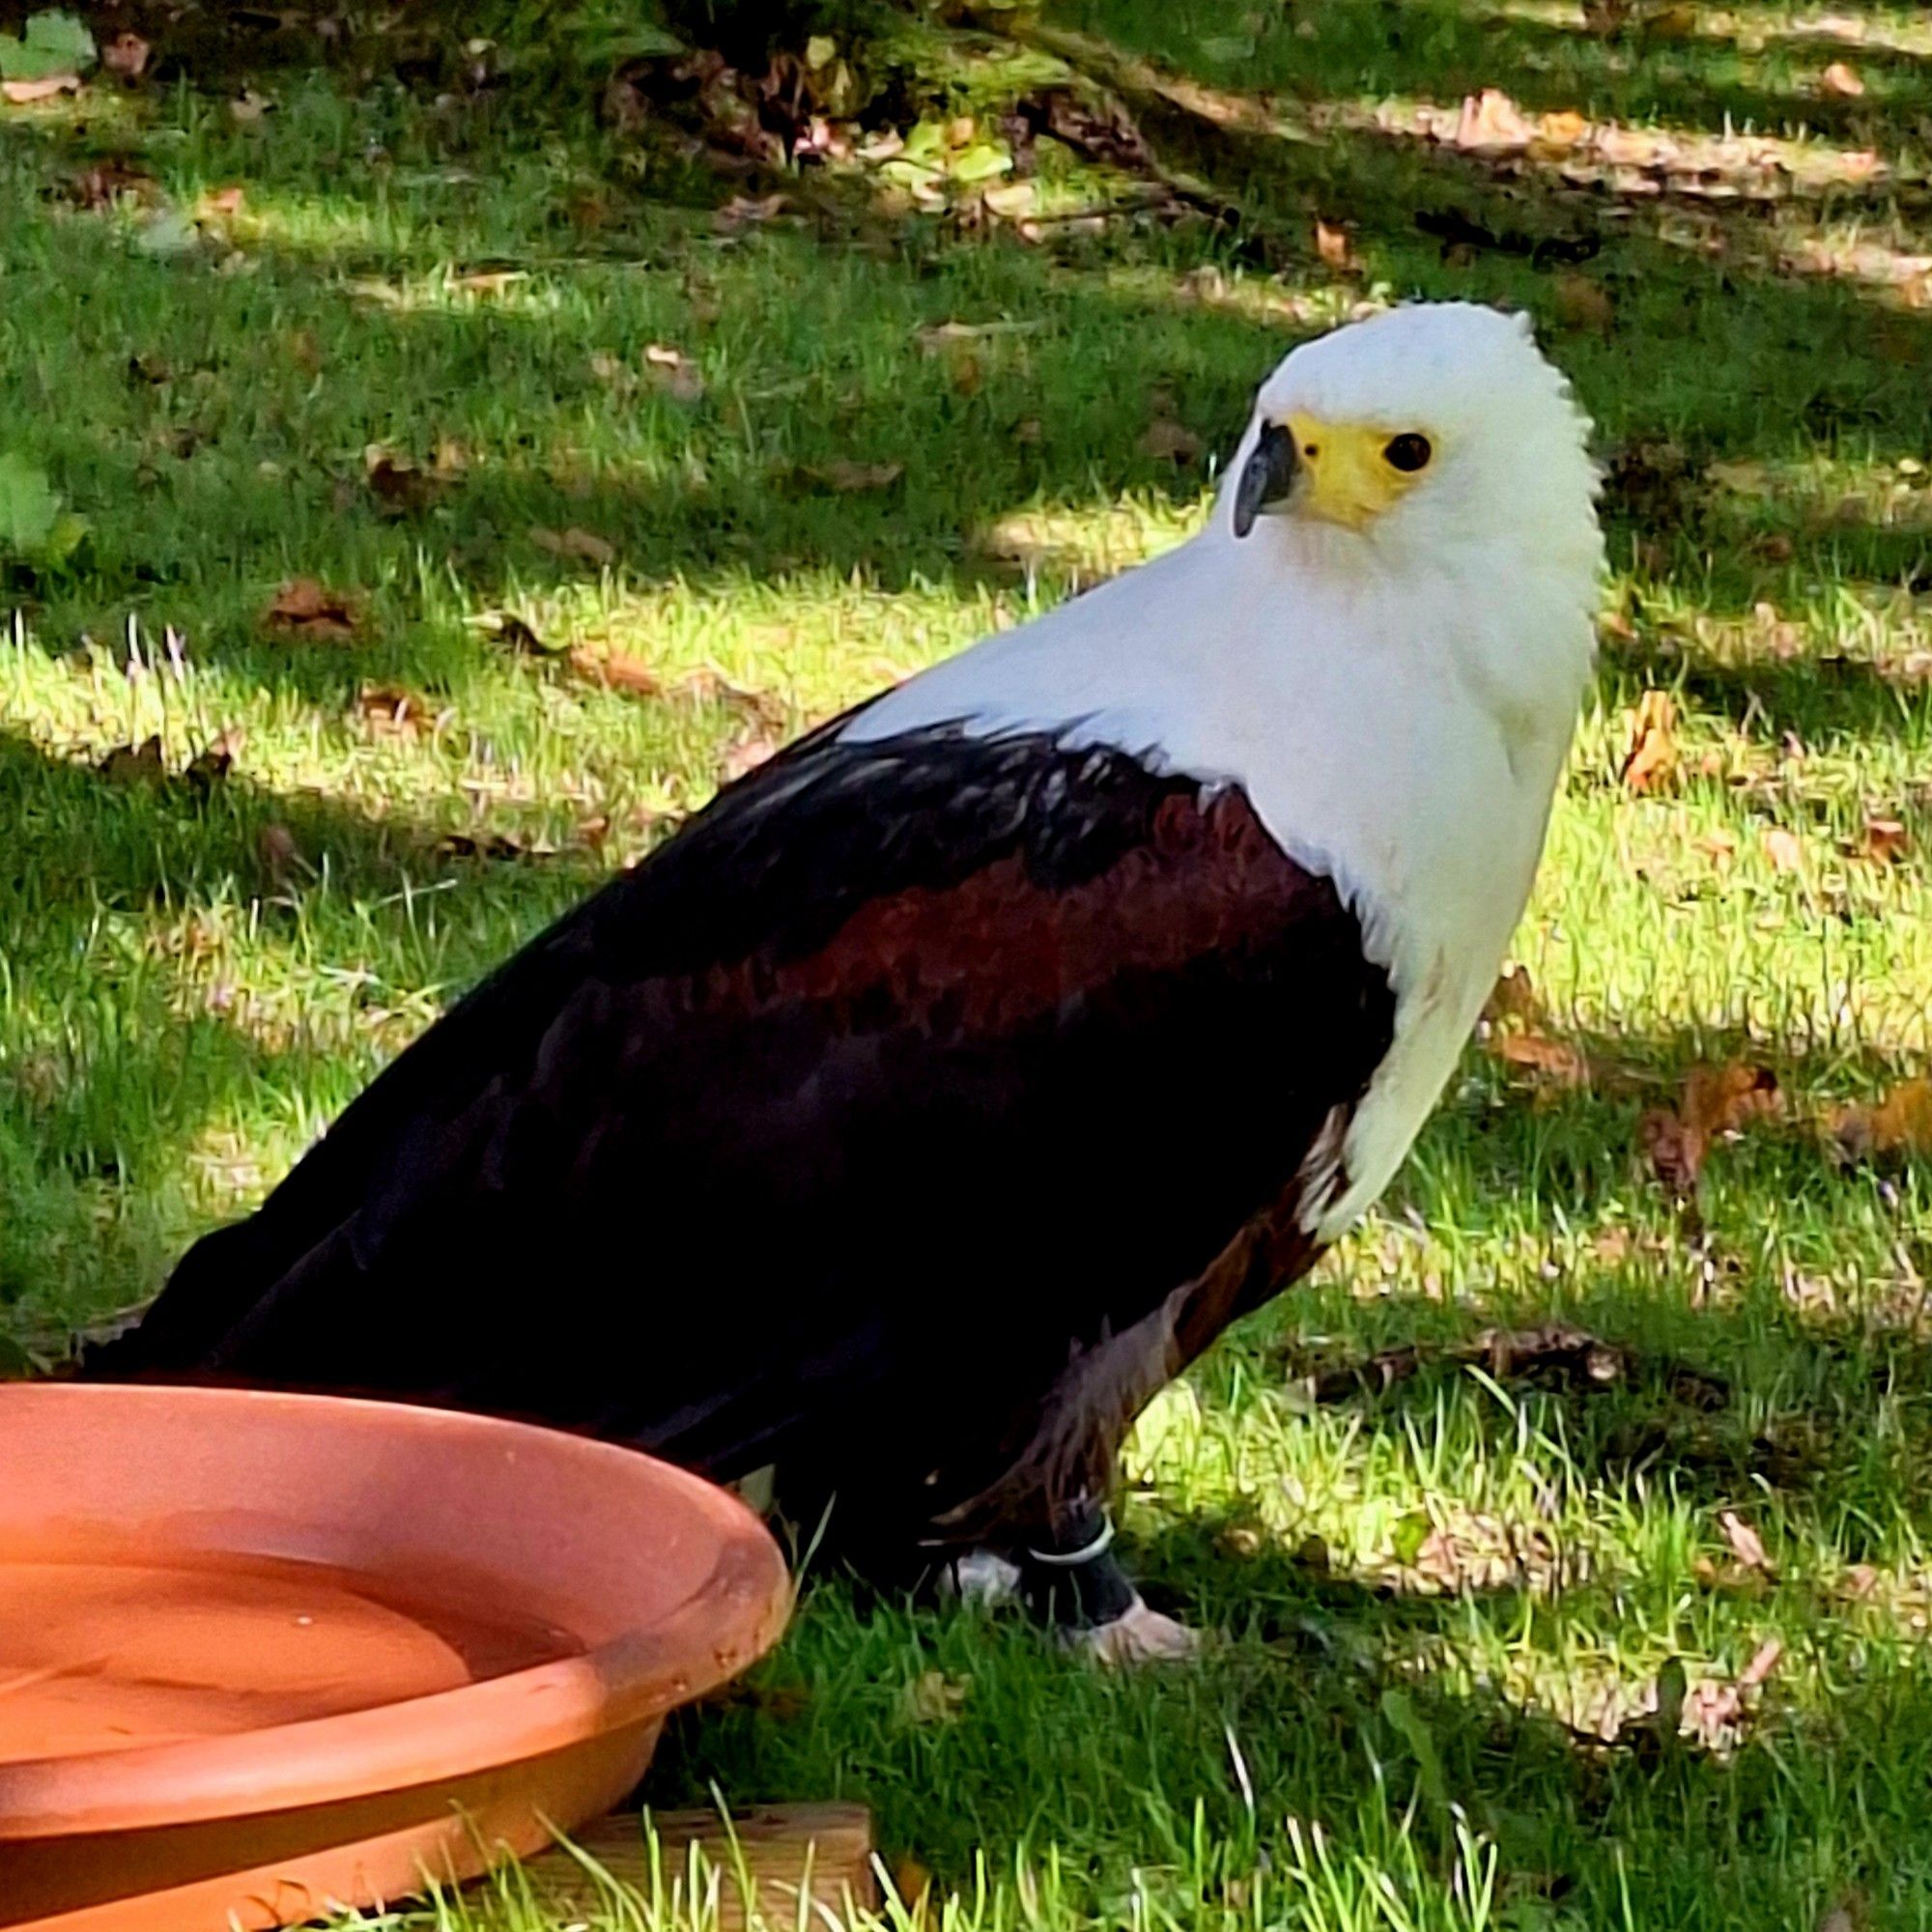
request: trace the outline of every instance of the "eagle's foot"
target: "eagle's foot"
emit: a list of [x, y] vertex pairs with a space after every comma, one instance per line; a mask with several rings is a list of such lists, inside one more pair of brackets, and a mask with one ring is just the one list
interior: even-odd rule
[[1151, 1608], [1137, 1595], [1131, 1607], [1111, 1621], [1068, 1634], [1070, 1641], [1099, 1663], [1112, 1667], [1133, 1667], [1151, 1663], [1185, 1662], [1199, 1655], [1202, 1634], [1188, 1626]]

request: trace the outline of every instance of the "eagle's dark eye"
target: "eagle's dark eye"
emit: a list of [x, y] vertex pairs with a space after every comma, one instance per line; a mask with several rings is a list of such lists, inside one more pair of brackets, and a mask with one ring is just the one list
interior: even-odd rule
[[1398, 435], [1387, 443], [1383, 451], [1384, 460], [1397, 470], [1408, 473], [1420, 471], [1429, 464], [1433, 455], [1433, 444], [1425, 435], [1411, 432]]

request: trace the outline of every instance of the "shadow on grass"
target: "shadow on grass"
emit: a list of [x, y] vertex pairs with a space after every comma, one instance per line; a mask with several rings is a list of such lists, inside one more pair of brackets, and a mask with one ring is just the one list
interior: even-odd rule
[[[377, 584], [402, 623], [421, 620], [427, 578], [484, 607], [583, 583], [586, 573], [542, 549], [530, 531], [581, 527], [610, 543], [633, 583], [793, 583], [803, 573], [855, 574], [883, 589], [981, 584], [1004, 574], [983, 539], [1005, 516], [1037, 505], [1095, 511], [1127, 491], [1191, 503], [1204, 478], [1142, 447], [1151, 421], [1172, 409], [1213, 454], [1231, 448], [1256, 383], [1293, 334], [1201, 297], [1185, 277], [1223, 261], [1227, 243], [1204, 226], [1031, 249], [1002, 238], [960, 242], [922, 219], [885, 225], [835, 185], [826, 234], [722, 238], [606, 179], [639, 244], [637, 264], [581, 259], [547, 268], [549, 206], [532, 204], [521, 237], [532, 262], [528, 299], [433, 298], [416, 307], [382, 307], [355, 280], [423, 276], [448, 261], [465, 226], [433, 225], [401, 249], [263, 236], [250, 278], [139, 261], [86, 216], [62, 224], [62, 275], [108, 289], [174, 375], [65, 422], [52, 440], [105, 505], [145, 493], [164, 506], [134, 527], [98, 514], [99, 567], [87, 594], [108, 609], [130, 600], [184, 614], [239, 578], [258, 596], [314, 550]], [[1853, 465], [1915, 454], [1932, 442], [1932, 398], [1918, 375], [1932, 345], [1932, 318], [1889, 307], [1854, 282], [1780, 273], [1751, 210], [1712, 201], [1701, 239], [1682, 234], [1680, 205], [1515, 178], [1449, 150], [1344, 130], [1317, 149], [1225, 137], [1164, 114], [1160, 137], [1260, 215], [1301, 229], [1312, 213], [1348, 222], [1368, 277], [1408, 292], [1526, 304], [1600, 423], [1605, 450], [1660, 439], [1677, 447], [1687, 481], [1671, 497], [1610, 502], [1615, 548], [1724, 613], [1823, 578], [1922, 583], [1927, 545], [1918, 534], [1853, 522], [1792, 529], [1788, 505], [1715, 494], [1705, 468], [1825, 446]], [[1398, 33], [1362, 9], [1364, 44], [1392, 43], [1374, 63], [1318, 54], [1305, 85], [1377, 91], [1403, 85], [1406, 62], [1482, 61], [1490, 77], [1543, 71], [1558, 43], [1609, 73], [1623, 57], [1586, 35], [1432, 6]], [[1613, 327], [1577, 320], [1560, 276], [1505, 250], [1445, 251], [1415, 218], [1446, 208], [1494, 231], [1583, 232], [1601, 246], [1590, 271], [1615, 298]], [[462, 479], [413, 514], [390, 517], [362, 485], [363, 444], [386, 440], [422, 459], [445, 437], [485, 453]], [[682, 344], [711, 371], [712, 392], [690, 407], [595, 375], [599, 356], [630, 365], [658, 334]], [[959, 316], [1019, 318], [1027, 331], [977, 355], [970, 385], [950, 358], [921, 354], [918, 327]], [[280, 685], [298, 675], [222, 613], [204, 642]], [[64, 318], [18, 315], [25, 367], [50, 369], [67, 352]], [[298, 323], [329, 346], [313, 379], [292, 384], [281, 348]], [[812, 477], [840, 464], [903, 467], [889, 486], [844, 494]], [[1666, 61], [1688, 102], [1719, 83], [1694, 49]], [[375, 187], [354, 178], [329, 184], [334, 201], [377, 214]], [[614, 172], [622, 151], [584, 126], [584, 160]], [[1840, 197], [1846, 217], [1883, 197], [1878, 188]], [[1288, 287], [1333, 279], [1313, 262]], [[1737, 110], [1714, 94], [1706, 119]]]
[[[379, 820], [314, 794], [280, 795], [233, 776], [203, 797], [183, 783], [120, 782], [0, 731], [0, 805], [10, 831], [0, 889], [0, 927], [33, 937], [32, 953], [14, 953], [0, 995], [31, 1016], [36, 1050], [0, 1065], [0, 1175], [8, 1208], [0, 1229], [0, 1324], [34, 1330], [152, 1293], [199, 1212], [189, 1212], [179, 1193], [192, 1149], [219, 1166], [223, 1123], [314, 1101], [337, 1109], [429, 1015], [422, 1002], [467, 985], [604, 876], [585, 855], [505, 863], [451, 856], [438, 828], [391, 815]], [[237, 987], [225, 977], [223, 944], [239, 925], [280, 946], [290, 981], [322, 976], [313, 993], [272, 983]], [[249, 1195], [268, 1180], [238, 1142], [239, 1190]]]

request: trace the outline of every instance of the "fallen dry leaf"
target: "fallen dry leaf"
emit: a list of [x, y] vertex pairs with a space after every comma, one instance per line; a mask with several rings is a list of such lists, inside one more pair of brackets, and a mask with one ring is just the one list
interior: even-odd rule
[[1505, 152], [1527, 147], [1537, 131], [1511, 98], [1501, 90], [1491, 88], [1463, 100], [1454, 140], [1457, 147], [1473, 152]]
[[1719, 870], [1727, 869], [1735, 861], [1737, 850], [1737, 839], [1727, 831], [1718, 830], [1700, 836], [1691, 841], [1692, 849], [1703, 855]]
[[1145, 454], [1157, 460], [1171, 461], [1179, 465], [1190, 464], [1198, 460], [1204, 449], [1202, 440], [1183, 425], [1166, 416], [1157, 416], [1140, 439], [1140, 448]]
[[1680, 1728], [1709, 1747], [1718, 1748], [1734, 1739], [1747, 1715], [1746, 1696], [1763, 1686], [1776, 1669], [1782, 1657], [1782, 1644], [1777, 1638], [1765, 1639], [1733, 1685], [1707, 1682], [1696, 1685], [1683, 1700]]
[[680, 403], [694, 404], [702, 399], [706, 386], [695, 364], [679, 351], [667, 345], [651, 344], [643, 351], [646, 371], [658, 388]]
[[436, 497], [441, 478], [422, 469], [412, 459], [400, 455], [382, 444], [367, 444], [364, 453], [365, 480], [386, 515], [404, 515], [422, 509]]
[[915, 339], [922, 352], [928, 355], [943, 354], [963, 344], [977, 343], [987, 339], [1034, 332], [1044, 326], [1039, 322], [1031, 320], [1000, 321], [979, 324], [951, 320], [936, 325], [923, 326], [915, 331]]
[[532, 542], [547, 553], [562, 559], [584, 562], [603, 569], [615, 561], [616, 550], [608, 541], [581, 527], [573, 526], [559, 532], [541, 526], [532, 526], [528, 533]]
[[81, 83], [79, 76], [71, 72], [62, 72], [26, 79], [0, 81], [0, 99], [13, 105], [29, 105], [43, 102], [66, 93], [80, 91]]
[[1866, 820], [1863, 830], [1861, 852], [1863, 857], [1875, 863], [1893, 864], [1902, 860], [1907, 853], [1909, 841], [1905, 825], [1897, 819], [1874, 817]]
[[1825, 69], [1820, 81], [1821, 90], [1826, 94], [1841, 98], [1860, 98], [1865, 93], [1865, 86], [1859, 74], [1846, 62], [1834, 61]]
[[1317, 255], [1323, 264], [1339, 272], [1350, 272], [1359, 269], [1360, 265], [1346, 231], [1338, 225], [1331, 225], [1317, 217], [1314, 228]]
[[1766, 830], [1762, 837], [1763, 849], [1774, 870], [1780, 873], [1796, 873], [1803, 868], [1803, 847], [1797, 836], [1787, 828], [1775, 826]]
[[152, 205], [159, 196], [159, 183], [142, 166], [122, 156], [107, 156], [82, 167], [68, 179], [67, 197], [77, 207], [94, 212], [114, 205], [124, 197], [144, 205]]
[[935, 1669], [923, 1672], [906, 1687], [902, 1706], [907, 1720], [917, 1724], [930, 1724], [948, 1721], [956, 1717], [965, 1704], [971, 1689], [970, 1681], [952, 1677]]
[[1632, 718], [1628, 748], [1619, 771], [1620, 781], [1634, 793], [1648, 793], [1667, 783], [1677, 771], [1678, 752], [1675, 734], [1678, 714], [1675, 700], [1666, 693], [1655, 689], [1644, 691]]
[[412, 740], [433, 723], [435, 713], [428, 700], [399, 685], [363, 684], [358, 692], [355, 706], [355, 714], [369, 725], [374, 735]]
[[803, 472], [809, 479], [836, 492], [851, 493], [884, 490], [896, 482], [904, 474], [904, 465], [899, 462], [865, 464], [840, 460], [825, 465], [804, 467]]
[[1615, 325], [1615, 304], [1602, 284], [1589, 276], [1573, 270], [1566, 270], [1556, 275], [1553, 287], [1553, 306], [1558, 321], [1565, 327], [1607, 335]]
[[1735, 1133], [1752, 1119], [1776, 1117], [1782, 1109], [1782, 1094], [1775, 1074], [1768, 1069], [1736, 1062], [1718, 1066], [1698, 1065], [1688, 1074], [1678, 1107], [1649, 1109], [1638, 1121], [1638, 1143], [1655, 1174], [1672, 1194], [1687, 1200], [1693, 1196], [1713, 1144], [1723, 1135]]
[[1920, 1075], [1897, 1085], [1874, 1104], [1853, 1103], [1833, 1108], [1827, 1118], [1827, 1128], [1842, 1153], [1851, 1158], [1897, 1153], [1918, 1154], [1932, 1152], [1932, 1080]]
[[353, 601], [343, 594], [327, 589], [314, 579], [300, 578], [284, 582], [263, 614], [262, 625], [271, 632], [314, 641], [350, 641], [356, 636], [359, 620]]
[[1555, 1040], [1533, 1031], [1500, 1033], [1492, 1042], [1492, 1051], [1505, 1063], [1530, 1070], [1559, 1085], [1581, 1087], [1588, 1084], [1592, 1073], [1587, 1059], [1575, 1045]]
[[788, 206], [789, 197], [781, 191], [761, 198], [750, 198], [735, 194], [715, 213], [714, 224], [726, 233], [770, 221]]
[[622, 652], [579, 646], [568, 651], [567, 662], [574, 671], [609, 688], [642, 696], [656, 696], [662, 694], [662, 680], [642, 660]]
[[197, 201], [194, 212], [196, 220], [228, 219], [240, 213], [245, 203], [245, 188], [239, 184], [205, 192]]
[[1575, 146], [1584, 138], [1588, 128], [1586, 118], [1579, 112], [1573, 110], [1545, 112], [1536, 123], [1536, 146], [1560, 152]]
[[100, 64], [104, 70], [128, 81], [137, 80], [144, 73], [152, 52], [151, 44], [137, 33], [124, 32], [102, 44], [99, 50]]
[[1707, 1138], [1737, 1131], [1753, 1119], [1776, 1118], [1782, 1110], [1782, 1093], [1775, 1074], [1767, 1068], [1734, 1061], [1720, 1066], [1695, 1065], [1687, 1078], [1679, 1113]]
[[1733, 1510], [1723, 1510], [1719, 1516], [1719, 1524], [1738, 1561], [1749, 1570], [1770, 1571], [1772, 1567], [1761, 1539], [1755, 1530]]
[[1483, 1017], [1494, 1025], [1515, 1021], [1525, 1026], [1532, 1026], [1540, 1014], [1540, 1006], [1532, 979], [1525, 967], [1514, 963], [1506, 966], [1498, 978], [1484, 1009]]
[[893, 1865], [890, 1875], [892, 1889], [900, 1904], [915, 1914], [923, 1924], [933, 1885], [933, 1876], [929, 1869], [916, 1858], [907, 1856], [899, 1859]]

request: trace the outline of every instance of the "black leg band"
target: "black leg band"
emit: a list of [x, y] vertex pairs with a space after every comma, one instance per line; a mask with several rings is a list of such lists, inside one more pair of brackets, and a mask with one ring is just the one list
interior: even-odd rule
[[1059, 1520], [1052, 1546], [1044, 1549], [1027, 1548], [1020, 1557], [1021, 1592], [1028, 1608], [1039, 1619], [1064, 1629], [1086, 1630], [1114, 1622], [1134, 1606], [1139, 1596], [1112, 1549], [1112, 1525], [1103, 1508], [1085, 1501]]

